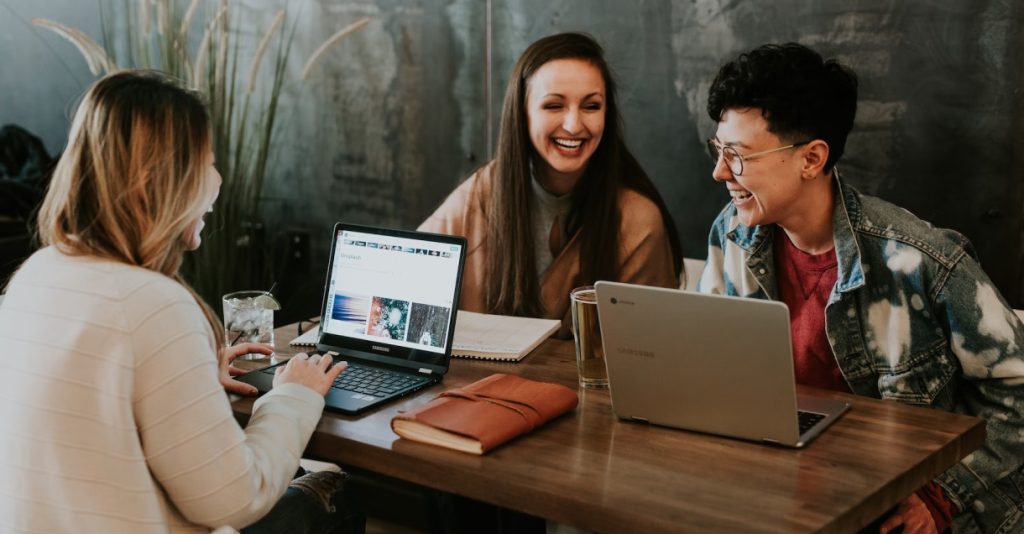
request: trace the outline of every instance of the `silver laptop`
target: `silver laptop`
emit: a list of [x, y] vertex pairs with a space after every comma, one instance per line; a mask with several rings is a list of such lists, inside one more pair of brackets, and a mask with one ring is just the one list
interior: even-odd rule
[[614, 411], [618, 417], [695, 431], [793, 447], [803, 447], [850, 408], [847, 402], [796, 394], [788, 309], [782, 302], [710, 295], [676, 290], [600, 281], [596, 285], [599, 315]]

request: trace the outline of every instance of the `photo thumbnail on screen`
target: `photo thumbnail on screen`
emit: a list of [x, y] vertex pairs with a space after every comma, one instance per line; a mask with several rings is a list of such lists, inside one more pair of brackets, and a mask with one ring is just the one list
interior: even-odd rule
[[332, 320], [332, 330], [337, 334], [366, 334], [371, 302], [371, 297], [362, 295], [340, 293], [335, 293], [333, 304], [330, 315]]
[[444, 347], [447, 334], [451, 309], [447, 307], [429, 305], [425, 304], [413, 303], [411, 309], [407, 342], [434, 347]]
[[405, 340], [409, 314], [410, 305], [408, 301], [378, 297], [374, 297], [370, 309], [369, 320], [366, 332], [367, 335], [383, 338], [399, 340]]

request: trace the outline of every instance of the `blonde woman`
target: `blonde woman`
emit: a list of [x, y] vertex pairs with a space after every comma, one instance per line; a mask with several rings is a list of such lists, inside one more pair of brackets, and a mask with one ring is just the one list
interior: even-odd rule
[[326, 474], [300, 478], [289, 488], [302, 452], [321, 415], [324, 393], [343, 368], [317, 356], [298, 355], [276, 374], [273, 391], [257, 401], [249, 424], [243, 431], [234, 420], [224, 387], [239, 391], [244, 386], [228, 378], [228, 365], [239, 354], [264, 349], [252, 344], [226, 349], [217, 360], [223, 334], [215, 315], [177, 275], [184, 252], [200, 246], [204, 214], [212, 208], [221, 183], [212, 158], [210, 123], [200, 99], [168, 78], [151, 72], [123, 71], [98, 80], [88, 91], [73, 120], [67, 148], [60, 160], [38, 217], [43, 248], [31, 256], [11, 279], [0, 319], [0, 532], [195, 532], [226, 526], [266, 532], [281, 524], [294, 532], [330, 531], [349, 514], [342, 500], [342, 475]]

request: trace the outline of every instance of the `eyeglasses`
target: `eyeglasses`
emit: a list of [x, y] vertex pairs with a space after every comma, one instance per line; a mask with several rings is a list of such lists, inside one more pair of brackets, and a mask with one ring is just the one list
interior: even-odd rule
[[784, 146], [751, 154], [745, 156], [740, 154], [731, 146], [723, 146], [717, 140], [712, 138], [707, 140], [708, 155], [717, 163], [720, 157], [724, 159], [727, 165], [734, 176], [739, 176], [743, 174], [744, 166], [744, 161], [751, 161], [759, 157], [772, 153], [808, 144], [811, 141], [805, 141]]

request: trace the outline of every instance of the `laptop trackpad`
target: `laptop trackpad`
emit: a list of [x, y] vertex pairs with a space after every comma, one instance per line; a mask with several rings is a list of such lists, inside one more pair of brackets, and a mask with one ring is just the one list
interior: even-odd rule
[[379, 397], [342, 389], [331, 387], [325, 397], [326, 408], [331, 409], [347, 411], [356, 411], [378, 400]]

